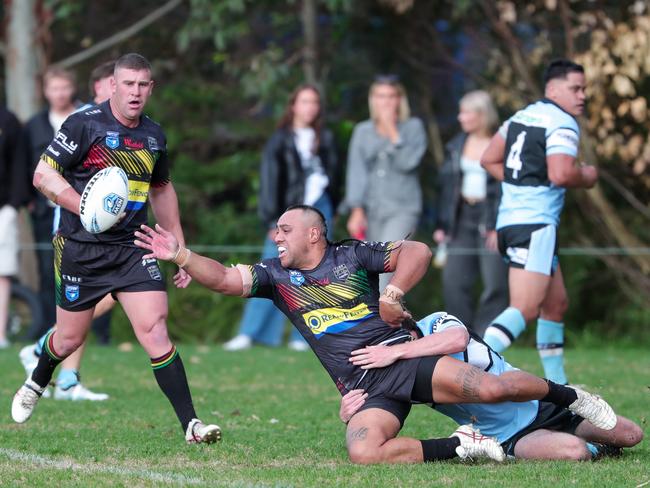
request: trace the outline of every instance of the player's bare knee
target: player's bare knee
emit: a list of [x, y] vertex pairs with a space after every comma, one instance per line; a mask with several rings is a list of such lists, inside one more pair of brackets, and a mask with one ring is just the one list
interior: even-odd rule
[[364, 443], [356, 442], [352, 442], [348, 444], [348, 455], [351, 462], [355, 464], [361, 464], [363, 465], [380, 463], [380, 459], [376, 450]]
[[573, 437], [562, 442], [558, 449], [561, 459], [577, 461], [586, 461], [592, 458], [591, 454], [584, 440], [578, 437]]
[[[632, 447], [638, 444], [643, 440], [644, 436], [643, 430], [635, 423], [628, 420], [624, 425], [623, 432], [621, 436], [620, 435], [621, 440], [620, 447]], [[622, 419], [619, 418], [619, 422], [622, 423]]]

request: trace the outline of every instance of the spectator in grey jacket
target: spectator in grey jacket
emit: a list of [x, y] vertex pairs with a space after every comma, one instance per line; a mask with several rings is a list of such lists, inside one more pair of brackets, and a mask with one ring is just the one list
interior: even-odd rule
[[[376, 78], [369, 91], [369, 105], [370, 119], [356, 124], [349, 147], [346, 183], [346, 205], [351, 211], [347, 226], [351, 237], [376, 241], [400, 240], [416, 229], [422, 207], [422, 198], [418, 175], [418, 167], [427, 145], [423, 123], [418, 119], [411, 117], [406, 92], [395, 76], [382, 76]], [[380, 276], [380, 289], [384, 288], [390, 278], [387, 273]]]
[[[446, 157], [439, 173], [438, 219], [433, 238], [437, 244], [448, 243], [449, 255], [442, 275], [445, 310], [459, 318], [481, 336], [487, 326], [508, 304], [507, 267], [498, 253], [495, 226], [500, 196], [500, 184], [481, 167], [480, 158], [498, 124], [498, 117], [489, 94], [483, 91], [474, 91], [466, 94], [460, 101], [459, 120], [462, 131], [446, 145]], [[483, 291], [475, 314], [474, 287], [480, 271], [483, 284]], [[478, 249], [478, 253], [471, 251]]]

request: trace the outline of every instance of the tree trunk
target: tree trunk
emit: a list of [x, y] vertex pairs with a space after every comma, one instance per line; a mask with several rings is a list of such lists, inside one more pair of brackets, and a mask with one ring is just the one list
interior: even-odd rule
[[38, 81], [40, 63], [43, 55], [41, 47], [36, 39], [36, 6], [37, 0], [7, 0], [5, 5], [8, 21], [6, 45], [5, 74], [6, 80], [6, 97], [9, 109], [14, 112], [21, 121], [25, 121], [38, 110], [40, 103], [40, 89]]
[[303, 30], [304, 45], [303, 50], [303, 69], [305, 80], [307, 83], [319, 86], [317, 50], [317, 13], [316, 0], [303, 0], [301, 14], [301, 19]]

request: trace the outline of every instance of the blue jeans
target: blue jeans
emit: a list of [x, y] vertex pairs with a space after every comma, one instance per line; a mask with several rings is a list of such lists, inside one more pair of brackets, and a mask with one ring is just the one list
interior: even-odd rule
[[[239, 334], [248, 336], [255, 342], [270, 346], [279, 346], [282, 340], [283, 328], [286, 317], [269, 299], [257, 298], [252, 298], [247, 301], [239, 328]], [[324, 194], [314, 205], [325, 216], [328, 227], [328, 237], [330, 237], [332, 230], [333, 205], [328, 195]], [[276, 244], [267, 237], [264, 244], [262, 260], [278, 256]], [[290, 341], [305, 341], [296, 328], [292, 326]]]

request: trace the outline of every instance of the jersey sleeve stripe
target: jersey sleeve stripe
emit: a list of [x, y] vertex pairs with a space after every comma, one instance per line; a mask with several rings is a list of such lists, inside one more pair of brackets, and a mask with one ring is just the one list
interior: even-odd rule
[[58, 172], [62, 174], [64, 169], [64, 168], [51, 157], [46, 154], [41, 154], [41, 159]]

